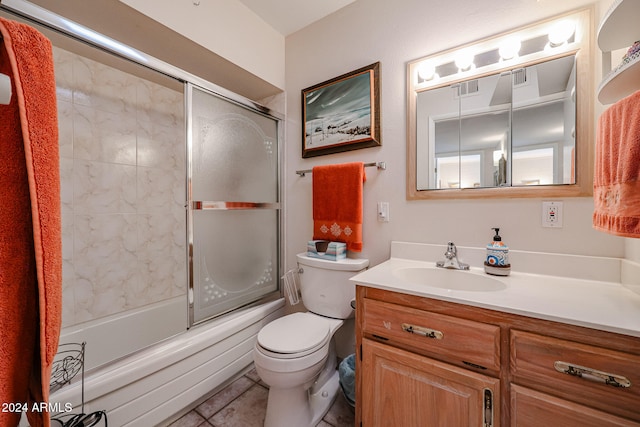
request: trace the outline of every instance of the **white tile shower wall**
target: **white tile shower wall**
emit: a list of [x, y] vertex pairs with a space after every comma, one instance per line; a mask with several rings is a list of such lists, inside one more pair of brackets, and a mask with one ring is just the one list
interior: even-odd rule
[[179, 92], [58, 48], [54, 48], [60, 139], [61, 192], [63, 239], [63, 327], [74, 325], [185, 294], [186, 290], [185, 217], [185, 144], [183, 95]]

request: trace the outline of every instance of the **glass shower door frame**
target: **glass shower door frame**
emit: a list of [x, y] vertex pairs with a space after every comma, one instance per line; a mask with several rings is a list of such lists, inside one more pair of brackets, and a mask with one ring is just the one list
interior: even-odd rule
[[[186, 189], [187, 254], [188, 306], [188, 328], [198, 324], [223, 315], [240, 308], [256, 305], [281, 297], [281, 277], [283, 269], [283, 249], [282, 244], [284, 240], [282, 234], [283, 227], [282, 202], [282, 144], [284, 133], [283, 119], [270, 111], [248, 100], [227, 97], [207, 88], [187, 82], [185, 87], [186, 147], [187, 170]], [[195, 135], [193, 131], [194, 127], [193, 96], [194, 89], [205, 93], [254, 113], [275, 121], [277, 128], [277, 173], [277, 200], [273, 203], [261, 201], [238, 203], [232, 200], [194, 200], [193, 186], [194, 161], [193, 156]], [[194, 271], [195, 258], [194, 213], [201, 211], [236, 211], [238, 210], [255, 212], [261, 210], [275, 211], [276, 217], [276, 235], [277, 259], [275, 275], [276, 287], [274, 291], [252, 300], [203, 319], [196, 319], [195, 308], [197, 290], [194, 282], [196, 275]], [[251, 164], [243, 167], [251, 167]]]

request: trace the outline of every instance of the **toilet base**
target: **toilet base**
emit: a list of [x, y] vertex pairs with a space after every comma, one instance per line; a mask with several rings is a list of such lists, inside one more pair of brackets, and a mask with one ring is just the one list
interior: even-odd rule
[[329, 378], [323, 386], [316, 391], [312, 388], [315, 392], [309, 396], [310, 405], [314, 415], [311, 426], [315, 426], [319, 423], [329, 410], [337, 397], [339, 390], [339, 374], [338, 370], [335, 370], [334, 374]]
[[[319, 423], [330, 408], [338, 394], [339, 384], [339, 374], [337, 370], [320, 388], [313, 387], [309, 390], [304, 390], [300, 388], [284, 389], [270, 389], [264, 426], [269, 427], [295, 426], [300, 427], [314, 427]], [[313, 389], [313, 393], [309, 392]]]

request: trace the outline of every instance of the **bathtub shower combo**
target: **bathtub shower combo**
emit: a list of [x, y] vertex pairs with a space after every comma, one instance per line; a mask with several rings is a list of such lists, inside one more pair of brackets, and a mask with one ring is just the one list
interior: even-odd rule
[[76, 412], [106, 410], [111, 424], [125, 426], [154, 426], [243, 371], [251, 364], [255, 339], [261, 327], [282, 314], [284, 303], [278, 290], [281, 267], [280, 157], [281, 118], [263, 107], [176, 68], [100, 36], [30, 4], [16, 0], [2, 3], [0, 14], [36, 27], [53, 42], [58, 105], [63, 236], [63, 327], [60, 344], [84, 344], [84, 382], [79, 375], [53, 392], [50, 400]]

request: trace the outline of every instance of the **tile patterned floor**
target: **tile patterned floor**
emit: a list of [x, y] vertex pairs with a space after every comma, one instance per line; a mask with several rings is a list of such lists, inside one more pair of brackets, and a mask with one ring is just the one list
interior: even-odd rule
[[[262, 427], [266, 410], [268, 391], [267, 385], [262, 383], [254, 368], [245, 375], [236, 380], [188, 413], [169, 425], [171, 427]], [[339, 393], [338, 397], [328, 413], [317, 427], [354, 427], [354, 416], [343, 395]]]

